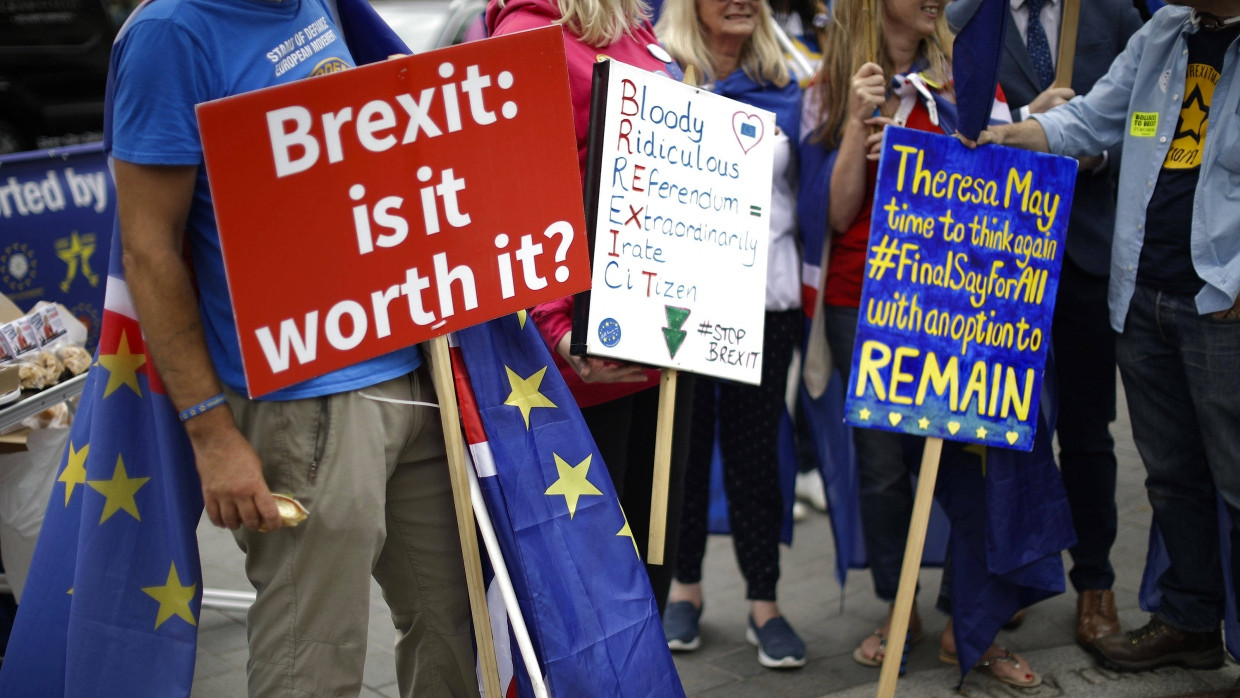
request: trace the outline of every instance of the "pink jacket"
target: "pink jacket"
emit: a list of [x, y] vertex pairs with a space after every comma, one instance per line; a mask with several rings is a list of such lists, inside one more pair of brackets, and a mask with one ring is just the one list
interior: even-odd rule
[[[644, 23], [611, 44], [602, 48], [586, 45], [566, 30], [564, 34], [580, 170], [584, 181], [593, 68], [598, 56], [603, 55], [652, 72], [667, 74], [667, 65], [649, 49], [659, 45], [649, 22]], [[646, 383], [585, 383], [554, 349], [571, 328], [573, 301], [571, 296], [537, 306], [532, 312], [532, 317], [552, 352], [557, 365], [580, 407], [595, 405], [659, 385], [659, 371], [654, 369], [646, 371], [648, 379]], [[502, 9], [496, 0], [491, 0], [486, 15], [488, 29], [493, 36], [552, 25], [561, 15], [555, 0], [507, 0]]]

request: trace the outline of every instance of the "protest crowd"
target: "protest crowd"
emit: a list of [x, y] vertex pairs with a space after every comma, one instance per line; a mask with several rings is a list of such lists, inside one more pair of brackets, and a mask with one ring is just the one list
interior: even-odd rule
[[[255, 396], [218, 203], [202, 103], [400, 57], [381, 20], [360, 0], [159, 0], [138, 6], [112, 47], [105, 139], [116, 195], [115, 241], [99, 354], [65, 453], [0, 673], [0, 695], [181, 695], [151, 686], [191, 678], [202, 586], [193, 532], [201, 513], [233, 534], [255, 593], [247, 615], [249, 696], [359, 696], [367, 653], [371, 578], [379, 584], [395, 630], [395, 683], [401, 696], [478, 696], [492, 668], [476, 645], [494, 632], [503, 695], [684, 695], [672, 657], [707, 645], [706, 622], [743, 632], [762, 668], [786, 673], [816, 654], [778, 603], [782, 555], [808, 505], [831, 517], [837, 582], [866, 567], [885, 613], [849, 642], [852, 661], [879, 673], [927, 635], [933, 597], [938, 658], [966, 680], [1033, 689], [1048, 671], [996, 637], [1024, 622], [1027, 607], [1072, 588], [1074, 641], [1109, 672], [1220, 668], [1240, 645], [1233, 628], [1240, 560], [1240, 332], [1240, 48], [1240, 0], [707, 0], [490, 0], [479, 21], [480, 42], [533, 40], [527, 30], [561, 28], [568, 97], [577, 161], [569, 199], [588, 203], [622, 168], [599, 167], [601, 62], [623, 63], [655, 79], [678, 81], [769, 116], [770, 196], [763, 199], [761, 368], [745, 381], [681, 370], [666, 405], [667, 368], [583, 352], [579, 329], [599, 296], [565, 295], [457, 332], [449, 353], [418, 342]], [[891, 348], [875, 339], [874, 277], [922, 269], [889, 292], [891, 317], [924, 317], [931, 258], [894, 250], [877, 231], [909, 226], [891, 197], [894, 133], [944, 136], [954, 158], [1019, 156], [1038, 176], [1066, 166], [1075, 177], [1030, 205], [1035, 180], [1005, 174], [1046, 237], [1040, 252], [1010, 255], [1023, 283], [1051, 285], [1035, 379], [1006, 364], [959, 364], [964, 405], [976, 399], [975, 420], [940, 440], [914, 412], [884, 414], [882, 429], [865, 426], [876, 400], [948, 385], [949, 370], [917, 380], [899, 366], [948, 344]], [[343, 160], [340, 134], [351, 132], [372, 153], [482, 125], [497, 131], [523, 117], [512, 75], [443, 67], [436, 88], [321, 116], [324, 144], [305, 137], [312, 122], [269, 117], [263, 132], [287, 137], [283, 177], [296, 175], [300, 147], [321, 171]], [[1117, 459], [1110, 425], [1125, 402], [1153, 515], [1142, 606], [1152, 612], [1143, 627], [1124, 627], [1116, 610]], [[452, 468], [446, 393], [457, 394], [476, 488], [494, 522], [482, 524], [485, 588], [475, 595], [473, 525], [465, 536]], [[427, 236], [470, 235], [472, 175], [430, 162], [443, 177], [417, 172]], [[729, 533], [743, 583], [745, 618], [714, 618], [702, 585], [709, 533]], [[349, 202], [362, 255], [393, 255], [406, 232], [355, 184]], [[123, 600], [98, 602], [101, 587], [148, 563], [160, 576], [137, 593], [159, 604], [159, 620], [109, 635], [131, 620]], [[89, 525], [140, 518], [172, 522], [153, 544], [133, 533], [107, 553]], [[97, 664], [137, 654], [145, 668], [121, 687], [83, 693]], [[930, 188], [929, 146], [899, 145], [899, 177]], [[495, 238], [509, 276], [536, 288], [531, 242], [508, 256], [508, 234]], [[382, 302], [412, 308], [436, 288], [413, 268]], [[119, 432], [155, 434], [141, 456], [100, 456]], [[934, 447], [936, 513], [928, 535], [917, 492]], [[987, 361], [1004, 361], [1000, 329], [977, 330], [973, 343]], [[684, 338], [676, 300], [660, 329], [673, 358]], [[187, 465], [165, 483], [137, 477], [145, 461]], [[341, 303], [325, 313], [324, 341], [344, 347]], [[570, 541], [565, 526], [607, 514], [591, 541]], [[944, 570], [939, 590], [915, 589], [917, 562]], [[1003, 235], [974, 220], [973, 243], [998, 250]], [[616, 242], [599, 219], [590, 248], [597, 258]], [[629, 194], [662, 175], [624, 170]], [[492, 162], [510, 181], [532, 176], [517, 163]], [[518, 600], [525, 620], [505, 620], [503, 593]], [[480, 636], [478, 599], [486, 597], [491, 628]], [[436, 123], [426, 114], [443, 100], [450, 117]], [[991, 421], [1010, 414], [1006, 445]], [[975, 286], [972, 314], [991, 308]], [[115, 395], [135, 402], [112, 418]], [[516, 454], [545, 462], [536, 476]], [[485, 551], [503, 547], [504, 572]], [[49, 544], [50, 526], [69, 536]]]

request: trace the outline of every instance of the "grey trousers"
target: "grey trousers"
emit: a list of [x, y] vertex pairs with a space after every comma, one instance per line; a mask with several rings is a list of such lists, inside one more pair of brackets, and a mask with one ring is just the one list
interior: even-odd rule
[[296, 496], [311, 513], [298, 527], [262, 534], [241, 527], [234, 536], [246, 556], [246, 573], [258, 596], [248, 614], [250, 696], [356, 696], [360, 693], [367, 642], [371, 575], [380, 585], [395, 627], [396, 668], [401, 696], [477, 696], [477, 688], [466, 586], [438, 409], [427, 407], [398, 405], [367, 399], [359, 393], [395, 399], [437, 402], [428, 372], [424, 369], [362, 390], [317, 398], [277, 402], [251, 401], [231, 393], [228, 400], [242, 431], [263, 460], [264, 475], [271, 491]]

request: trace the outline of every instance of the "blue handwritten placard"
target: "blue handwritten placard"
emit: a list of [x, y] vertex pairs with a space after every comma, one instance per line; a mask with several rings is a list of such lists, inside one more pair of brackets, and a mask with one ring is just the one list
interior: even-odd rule
[[1044, 366], [1077, 166], [1072, 159], [992, 146], [970, 150], [951, 137], [889, 126], [886, 130], [878, 173], [850, 384], [847, 391], [846, 421], [853, 425], [1024, 450], [1032, 449]]
[[88, 349], [93, 350], [98, 340], [115, 207], [114, 188], [101, 143], [0, 156], [0, 290], [25, 312], [42, 300], [61, 303], [88, 328]]

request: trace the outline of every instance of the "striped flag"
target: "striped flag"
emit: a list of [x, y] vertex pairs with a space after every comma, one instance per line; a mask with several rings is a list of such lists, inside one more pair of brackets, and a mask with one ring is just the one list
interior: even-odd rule
[[0, 678], [0, 695], [16, 697], [165, 696], [188, 695], [192, 681], [202, 588], [195, 532], [203, 504], [189, 443], [148, 356], [120, 265], [119, 236], [114, 234], [99, 345], [58, 472]]

